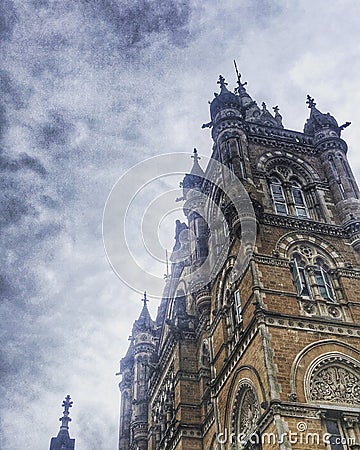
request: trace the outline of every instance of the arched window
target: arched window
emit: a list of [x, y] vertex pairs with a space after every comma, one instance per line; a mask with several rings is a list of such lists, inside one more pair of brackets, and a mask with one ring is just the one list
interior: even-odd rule
[[243, 318], [242, 317], [242, 310], [240, 294], [239, 290], [236, 290], [234, 296], [234, 297], [235, 317], [238, 324], [242, 323]]
[[204, 340], [202, 344], [201, 351], [201, 356], [200, 360], [201, 366], [205, 368], [209, 368], [210, 366], [210, 353], [209, 344], [207, 340]]
[[293, 256], [292, 267], [292, 272], [294, 284], [297, 292], [299, 296], [309, 297], [311, 296], [310, 292], [309, 281], [306, 272], [305, 268], [306, 264], [299, 254], [295, 253]]
[[288, 214], [288, 210], [284, 194], [283, 188], [281, 184], [281, 182], [277, 177], [273, 176], [271, 179], [270, 187], [276, 213], [285, 215]]
[[301, 185], [297, 182], [293, 180], [291, 187], [291, 191], [294, 203], [295, 211], [297, 216], [302, 217], [307, 217], [309, 216], [307, 208], [305, 201], [304, 195], [302, 191]]
[[324, 254], [315, 247], [306, 243], [296, 244], [291, 253], [291, 269], [294, 286], [299, 296], [307, 298], [321, 298], [329, 301], [336, 302], [336, 297], [331, 278], [330, 268], [326, 262], [326, 258]]
[[317, 284], [321, 296], [328, 300], [335, 301], [335, 296], [332, 285], [330, 277], [328, 273], [329, 268], [328, 267], [321, 258], [317, 258], [316, 261], [315, 271], [314, 271]]
[[309, 210], [306, 199], [306, 196], [303, 190], [303, 182], [298, 179], [298, 175], [293, 171], [291, 167], [281, 166], [276, 166], [273, 170], [270, 180], [270, 189], [275, 211], [278, 214], [296, 216], [302, 218], [306, 218], [310, 217]]

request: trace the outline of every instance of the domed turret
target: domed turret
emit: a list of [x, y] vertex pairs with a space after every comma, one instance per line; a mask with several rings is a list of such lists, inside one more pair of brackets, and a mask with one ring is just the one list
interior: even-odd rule
[[348, 122], [340, 126], [338, 124], [335, 118], [329, 113], [323, 113], [316, 108], [316, 104], [314, 99], [307, 95], [307, 103], [310, 110], [310, 116], [307, 120], [304, 126], [304, 133], [308, 134], [314, 137], [314, 141], [317, 142], [324, 139], [335, 137], [340, 137], [341, 131], [345, 128], [351, 124]]
[[228, 90], [227, 87], [228, 83], [225, 82], [225, 78], [219, 75], [219, 81], [216, 83], [219, 84], [221, 89], [220, 94], [214, 93], [215, 98], [213, 100], [210, 105], [210, 110], [211, 120], [214, 122], [218, 113], [224, 109], [234, 109], [240, 112], [241, 106], [240, 98], [236, 95]]

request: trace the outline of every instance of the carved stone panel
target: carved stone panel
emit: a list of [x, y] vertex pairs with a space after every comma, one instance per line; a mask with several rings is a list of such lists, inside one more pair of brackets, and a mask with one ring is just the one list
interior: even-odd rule
[[[245, 444], [246, 440], [254, 433], [256, 432], [257, 424], [259, 418], [261, 414], [260, 410], [260, 406], [256, 391], [251, 381], [247, 379], [242, 379], [239, 384], [236, 392], [232, 410], [231, 423], [231, 430], [237, 438], [238, 444]], [[242, 442], [238, 441], [240, 436]]]
[[318, 362], [313, 363], [309, 369], [306, 381], [306, 389], [308, 400], [312, 402], [338, 404], [356, 406], [360, 406], [360, 366], [358, 362], [341, 354], [333, 354], [318, 359]]

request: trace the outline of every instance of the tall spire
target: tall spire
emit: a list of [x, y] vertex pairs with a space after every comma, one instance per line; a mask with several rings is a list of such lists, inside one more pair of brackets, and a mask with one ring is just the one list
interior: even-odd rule
[[73, 404], [70, 395], [67, 395], [62, 404], [63, 409], [64, 407], [63, 416], [59, 420], [61, 424], [59, 432], [57, 436], [52, 438], [50, 444], [50, 450], [74, 450], [75, 446], [75, 439], [71, 439], [69, 435], [69, 427], [68, 425], [71, 420], [69, 416], [69, 411]]

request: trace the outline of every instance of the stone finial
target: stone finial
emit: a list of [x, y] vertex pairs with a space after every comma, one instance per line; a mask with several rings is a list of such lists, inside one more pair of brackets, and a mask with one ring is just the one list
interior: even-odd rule
[[145, 307], [148, 301], [149, 302], [148, 298], [147, 300], [147, 295], [145, 290], [144, 292], [144, 296], [142, 300], [141, 300], [144, 304]]
[[277, 105], [272, 108], [274, 112], [275, 116], [275, 119], [279, 127], [283, 128], [282, 119], [282, 117], [280, 113], [279, 114], [279, 109], [278, 105]]
[[221, 89], [228, 89], [225, 87], [229, 84], [225, 82], [225, 78], [221, 75], [219, 75], [219, 81], [218, 79], [217, 84], [219, 84]]
[[316, 102], [315, 104], [314, 98], [312, 98], [308, 93], [307, 98], [306, 104], [307, 104], [309, 109], [315, 108], [316, 106]]
[[201, 159], [198, 155], [197, 149], [195, 148], [194, 147], [193, 153], [194, 154], [190, 157], [193, 158], [195, 163], [196, 163]]
[[64, 407], [63, 416], [58, 420], [62, 422], [61, 428], [64, 429], [68, 429], [68, 423], [71, 422], [71, 418], [69, 416], [69, 410], [72, 406], [73, 405], [73, 401], [71, 401], [71, 399], [70, 395], [67, 395], [62, 404], [62, 407]]
[[69, 416], [69, 411], [73, 404], [70, 395], [67, 395], [62, 404], [63, 409], [64, 407], [63, 416], [58, 420], [62, 422], [61, 423], [60, 429], [58, 433], [57, 437], [51, 438], [50, 445], [50, 450], [75, 450], [75, 439], [69, 437], [69, 427], [68, 425], [71, 420]]

